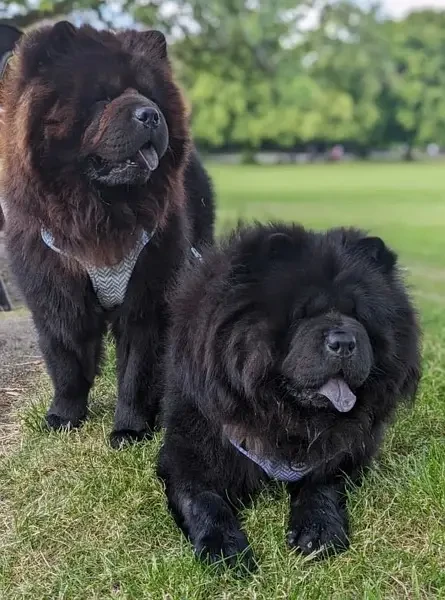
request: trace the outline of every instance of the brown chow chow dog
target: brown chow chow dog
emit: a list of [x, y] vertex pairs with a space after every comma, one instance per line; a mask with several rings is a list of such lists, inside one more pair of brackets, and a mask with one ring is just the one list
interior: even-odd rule
[[164, 37], [159, 31], [110, 33], [63, 22], [23, 35], [5, 69], [1, 83], [2, 129], [2, 193], [6, 216], [6, 232], [11, 264], [34, 318], [41, 346], [54, 386], [54, 398], [46, 416], [47, 425], [55, 429], [79, 426], [87, 415], [87, 398], [98, 368], [104, 334], [109, 323], [117, 344], [118, 396], [111, 442], [115, 448], [127, 440], [140, 440], [154, 428], [161, 390], [160, 363], [167, 319], [166, 294], [182, 262], [199, 256], [197, 248], [213, 240], [213, 210], [211, 184], [191, 146], [186, 112], [179, 89], [173, 81]]

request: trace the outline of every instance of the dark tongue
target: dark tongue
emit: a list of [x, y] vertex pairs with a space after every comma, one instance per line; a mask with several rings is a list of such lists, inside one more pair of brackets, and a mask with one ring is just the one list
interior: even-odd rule
[[331, 379], [318, 390], [318, 393], [328, 398], [336, 409], [341, 412], [349, 412], [354, 406], [356, 401], [356, 397], [343, 379], [335, 379]]
[[159, 163], [157, 152], [153, 146], [148, 146], [150, 147], [139, 149], [138, 155], [141, 159], [143, 163], [149, 170], [154, 171], [158, 167]]

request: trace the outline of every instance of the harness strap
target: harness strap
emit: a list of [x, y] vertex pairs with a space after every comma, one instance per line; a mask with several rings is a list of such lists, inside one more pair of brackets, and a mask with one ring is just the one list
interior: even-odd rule
[[[150, 233], [143, 231], [140, 238], [134, 247], [124, 259], [116, 265], [111, 266], [99, 267], [84, 262], [73, 256], [85, 269], [88, 273], [94, 290], [102, 307], [106, 309], [110, 309], [123, 304], [130, 279], [140, 254], [144, 248], [154, 236], [156, 228]], [[42, 240], [49, 248], [58, 253], [67, 256], [67, 254], [55, 246], [52, 234], [47, 230], [42, 227], [41, 234]], [[194, 247], [190, 248], [193, 257], [202, 262], [202, 254]]]
[[303, 466], [296, 467], [292, 466], [287, 463], [259, 456], [243, 447], [244, 446], [229, 437], [230, 443], [242, 454], [254, 462], [272, 479], [285, 482], [296, 482], [302, 479], [302, 478], [311, 471]]
[[[123, 303], [126, 295], [127, 287], [137, 261], [141, 252], [152, 238], [155, 232], [155, 229], [150, 233], [144, 231], [134, 247], [124, 259], [116, 265], [100, 267], [86, 263], [74, 257], [85, 269], [88, 273], [94, 290], [102, 307], [106, 309], [111, 309]], [[55, 246], [53, 235], [48, 231], [42, 228], [41, 233], [42, 240], [49, 248], [60, 254], [67, 256], [67, 254]]]

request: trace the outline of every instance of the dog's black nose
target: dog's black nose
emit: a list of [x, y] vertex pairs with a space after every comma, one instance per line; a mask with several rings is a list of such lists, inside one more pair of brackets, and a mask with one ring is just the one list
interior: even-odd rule
[[154, 129], [158, 127], [160, 123], [160, 116], [159, 112], [156, 108], [149, 106], [138, 106], [134, 111], [134, 118], [145, 126]]
[[354, 352], [356, 348], [356, 337], [351, 333], [340, 329], [336, 329], [329, 332], [326, 339], [326, 346], [329, 352], [340, 357], [350, 357]]

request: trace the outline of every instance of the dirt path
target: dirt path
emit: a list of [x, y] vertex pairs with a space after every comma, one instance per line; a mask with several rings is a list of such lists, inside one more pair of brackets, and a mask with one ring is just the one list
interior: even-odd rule
[[23, 302], [20, 293], [9, 271], [5, 247], [4, 242], [4, 234], [0, 231], [0, 275], [7, 289], [8, 295], [14, 307], [22, 306]]
[[43, 366], [32, 321], [29, 315], [20, 311], [16, 313], [3, 313], [0, 317], [0, 455], [7, 451], [17, 436], [17, 429], [16, 408], [23, 402], [25, 394], [38, 374], [42, 372]]
[[15, 408], [23, 402], [24, 396], [38, 373], [42, 371], [43, 366], [32, 321], [28, 313], [21, 307], [22, 303], [20, 294], [9, 273], [4, 245], [3, 235], [0, 231], [0, 272], [14, 306], [18, 309], [11, 312], [0, 313], [0, 454], [6, 450], [16, 436], [17, 426], [15, 415]]
[[15, 383], [23, 378], [23, 373], [40, 365], [41, 359], [34, 327], [30, 316], [21, 311], [17, 314], [11, 313], [4, 313], [0, 318], [0, 398], [2, 392], [6, 389], [14, 386]]

